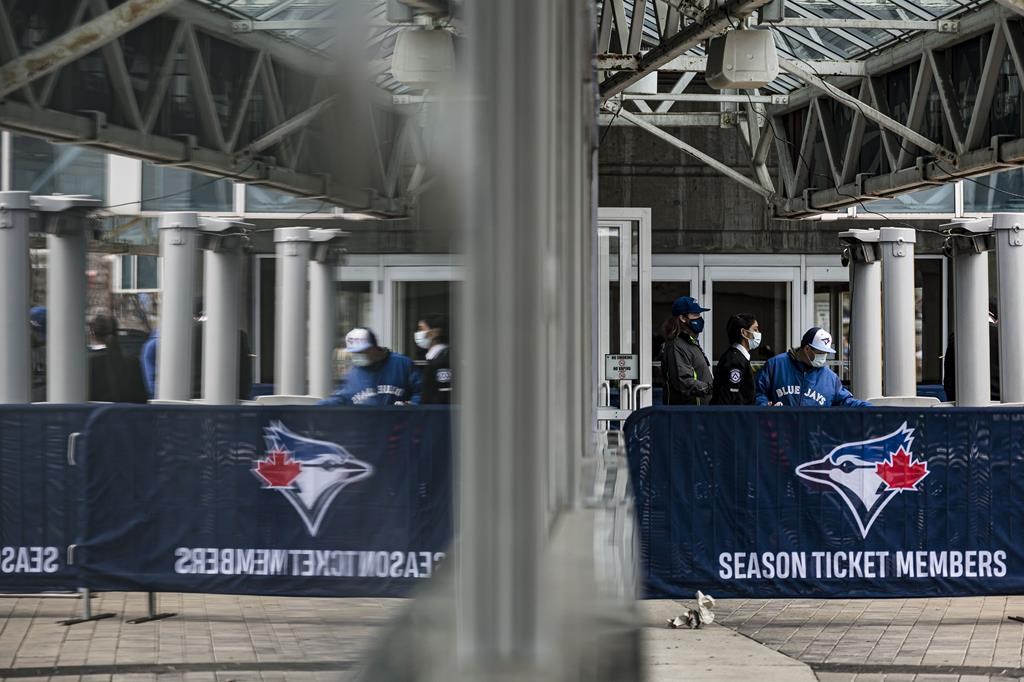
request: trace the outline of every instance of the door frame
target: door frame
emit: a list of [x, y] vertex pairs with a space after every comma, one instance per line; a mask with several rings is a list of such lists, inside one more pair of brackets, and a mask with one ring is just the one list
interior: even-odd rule
[[801, 267], [797, 265], [745, 266], [714, 265], [706, 265], [703, 270], [703, 283], [701, 303], [712, 309], [704, 314], [706, 322], [703, 338], [705, 352], [713, 364], [717, 359], [712, 357], [716, 333], [724, 333], [724, 327], [719, 331], [713, 304], [714, 286], [717, 281], [742, 282], [784, 282], [790, 284], [788, 344], [793, 344], [801, 335], [800, 326], [802, 319], [801, 304], [803, 297], [802, 292]]

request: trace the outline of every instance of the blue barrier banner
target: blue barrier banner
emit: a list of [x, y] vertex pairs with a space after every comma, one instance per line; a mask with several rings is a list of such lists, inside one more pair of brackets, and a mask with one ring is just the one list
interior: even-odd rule
[[85, 480], [80, 547], [75, 558], [85, 585], [94, 589], [168, 591], [304, 596], [401, 596], [433, 574], [452, 537], [450, 410], [445, 407], [345, 408], [297, 407], [194, 407], [118, 406], [98, 412], [88, 425], [82, 465]]
[[0, 407], [0, 592], [9, 593], [72, 590], [79, 586], [76, 572], [67, 564], [67, 548], [73, 542], [78, 523], [77, 473], [69, 457], [69, 435], [82, 431], [94, 408], [86, 406], [25, 405]]
[[639, 410], [626, 423], [628, 459], [635, 496], [647, 597], [691, 597], [697, 588], [719, 597], [915, 597], [1024, 593], [1024, 411], [1017, 409], [937, 409], [913, 411], [899, 409], [663, 408]]

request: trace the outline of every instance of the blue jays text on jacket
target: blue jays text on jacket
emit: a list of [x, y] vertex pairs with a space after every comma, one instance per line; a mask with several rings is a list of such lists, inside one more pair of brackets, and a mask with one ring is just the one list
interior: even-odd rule
[[828, 367], [814, 368], [792, 357], [791, 353], [783, 353], [768, 360], [759, 372], [756, 381], [756, 404], [766, 406], [775, 403], [781, 403], [788, 406], [830, 406], [863, 407], [870, 406], [870, 403], [857, 399], [842, 384], [838, 376]]
[[399, 353], [389, 352], [386, 358], [376, 364], [366, 367], [352, 366], [335, 392], [320, 405], [359, 405], [382, 406], [391, 405], [397, 402], [407, 402], [419, 404], [421, 400], [421, 378], [411, 359]]

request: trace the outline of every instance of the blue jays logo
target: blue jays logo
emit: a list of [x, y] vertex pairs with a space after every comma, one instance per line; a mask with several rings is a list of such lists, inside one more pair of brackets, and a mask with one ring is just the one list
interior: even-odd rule
[[927, 462], [914, 459], [912, 448], [914, 431], [904, 423], [899, 429], [883, 437], [838, 445], [826, 457], [799, 465], [796, 469], [797, 475], [803, 479], [830, 487], [838, 493], [852, 514], [862, 537], [866, 537], [872, 525], [885, 507], [898, 493], [918, 491], [918, 484], [929, 474]]
[[352, 483], [365, 479], [373, 474], [373, 467], [368, 463], [358, 460], [343, 447], [334, 443], [307, 438], [290, 431], [282, 422], [273, 422], [263, 431], [268, 452], [266, 458], [257, 461], [253, 472], [264, 484], [265, 489], [277, 490], [289, 501], [299, 514], [311, 535], [315, 537], [332, 502], [341, 490]]

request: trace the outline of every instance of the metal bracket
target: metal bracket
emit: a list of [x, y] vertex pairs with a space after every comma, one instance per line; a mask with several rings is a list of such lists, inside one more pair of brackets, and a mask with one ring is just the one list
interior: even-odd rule
[[736, 112], [725, 111], [720, 113], [720, 119], [719, 128], [729, 128], [738, 125], [737, 114]]
[[937, 32], [942, 33], [959, 33], [959, 21], [951, 20], [937, 20]]
[[251, 33], [253, 30], [253, 24], [252, 20], [237, 20], [231, 22], [231, 28], [233, 33]]
[[[77, 441], [80, 434], [79, 432], [73, 432], [68, 435], [67, 458], [68, 463], [71, 467], [76, 465], [75, 452]], [[74, 545], [70, 545], [68, 551], [70, 557], [72, 554]]]
[[994, 163], [1001, 166], [1010, 167], [1017, 167], [1017, 164], [1006, 162], [1002, 157], [1001, 151], [1002, 147], [1002, 140], [1007, 139], [1014, 139], [1012, 135], [1000, 134], [1002, 135], [995, 135], [990, 138], [989, 149], [991, 152], [991, 158]]
[[0, 204], [0, 229], [10, 229], [14, 227], [14, 221], [12, 212]]
[[1014, 247], [1024, 247], [1024, 234], [1021, 233], [1021, 224], [1016, 224], [1010, 229], [1006, 230], [1007, 237], [1009, 246]]

